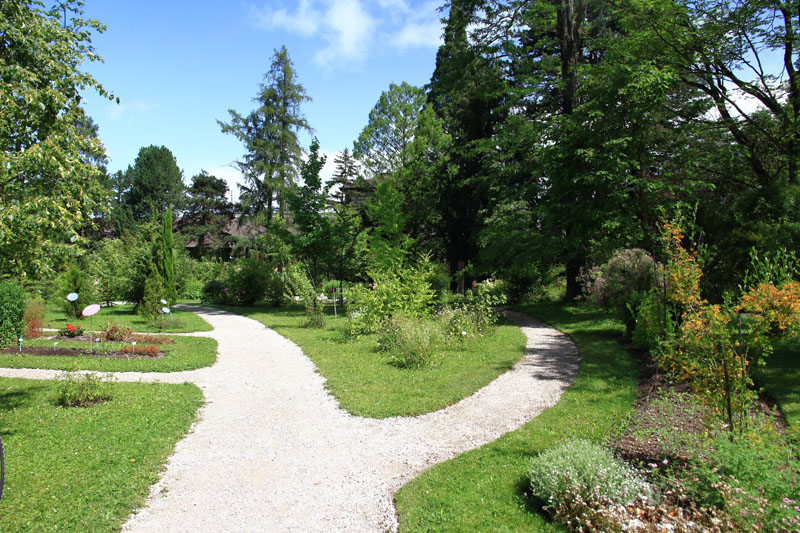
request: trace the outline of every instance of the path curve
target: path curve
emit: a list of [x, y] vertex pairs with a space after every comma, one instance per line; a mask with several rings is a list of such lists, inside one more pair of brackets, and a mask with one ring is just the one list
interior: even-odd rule
[[[191, 371], [170, 373], [115, 372], [119, 381], [194, 383], [201, 388], [207, 400], [189, 434], [178, 443], [159, 482], [153, 486], [145, 507], [134, 514], [124, 526], [122, 531], [360, 531], [369, 532], [398, 530], [393, 495], [401, 486], [431, 466], [486, 443], [518, 427], [557, 402], [561, 394], [574, 380], [579, 364], [577, 349], [568, 336], [541, 322], [521, 313], [507, 313], [527, 337], [526, 353], [514, 367], [471, 396], [441, 410], [420, 416], [371, 419], [356, 417], [341, 409], [324, 385], [324, 379], [298, 346], [252, 319], [213, 308], [181, 306], [202, 316], [215, 330], [197, 334], [217, 339], [219, 355], [215, 366]], [[0, 376], [53, 380], [61, 371], [21, 369], [0, 369]]]

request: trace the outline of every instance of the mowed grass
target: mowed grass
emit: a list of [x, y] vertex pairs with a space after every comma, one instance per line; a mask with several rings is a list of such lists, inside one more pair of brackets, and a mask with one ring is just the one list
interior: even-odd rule
[[87, 408], [62, 408], [54, 405], [58, 384], [53, 382], [0, 378], [0, 427], [5, 453], [6, 470], [5, 487], [0, 505], [0, 529], [3, 533], [41, 531], [118, 531], [131, 512], [145, 503], [150, 487], [158, 478], [159, 471], [178, 440], [187, 432], [203, 399], [201, 391], [192, 384], [179, 385], [116, 383], [112, 385], [113, 400]]
[[395, 496], [402, 531], [562, 531], [561, 527], [548, 522], [533, 506], [525, 494], [528, 489], [527, 469], [533, 456], [572, 437], [579, 437], [601, 442], [606, 440], [614, 423], [622, 419], [634, 405], [634, 395], [637, 382], [635, 363], [616, 340], [623, 328], [599, 312], [573, 304], [557, 303], [541, 303], [517, 308], [542, 320], [571, 335], [580, 349], [581, 365], [576, 381], [563, 395], [559, 402], [516, 431], [507, 434], [496, 441], [432, 468], [402, 488]]
[[[215, 364], [217, 353], [217, 343], [214, 339], [203, 337], [187, 337], [173, 336], [175, 344], [157, 345], [167, 354], [162, 358], [134, 358], [128, 359], [97, 356], [47, 356], [25, 354], [25, 348], [35, 346], [53, 347], [56, 341], [40, 339], [23, 341], [23, 352], [11, 354], [0, 353], [0, 367], [11, 368], [28, 368], [70, 370], [92, 370], [108, 372], [138, 371], [143, 372], [171, 372], [197, 369]], [[130, 343], [91, 343], [87, 341], [77, 341], [59, 340], [57, 347], [92, 348], [93, 344], [96, 351], [115, 350], [124, 346], [131, 347]], [[137, 346], [146, 346], [146, 343], [139, 342]]]
[[800, 438], [800, 339], [788, 339], [777, 343], [773, 353], [766, 358], [766, 365], [762, 367], [756, 367], [755, 376], [758, 385], [764, 388], [769, 395], [779, 404], [787, 422]]
[[343, 408], [358, 416], [381, 418], [396, 416], [410, 416], [438, 410], [456, 402], [473, 393], [513, 366], [523, 356], [526, 340], [520, 329], [504, 319], [495, 333], [471, 343], [439, 351], [434, 366], [419, 370], [403, 369], [392, 364], [390, 355], [377, 350], [376, 336], [372, 335], [347, 340], [345, 332], [346, 318], [326, 316], [326, 326], [323, 330], [305, 327], [306, 317], [301, 308], [276, 308], [264, 307], [225, 307], [229, 310], [257, 320], [298, 344], [313, 361], [327, 380], [327, 386]]
[[171, 314], [163, 318], [164, 327], [160, 329], [143, 316], [133, 312], [134, 306], [130, 304], [116, 305], [109, 307], [103, 306], [97, 314], [91, 317], [82, 317], [78, 319], [68, 317], [60, 305], [47, 305], [43, 327], [47, 328], [62, 329], [69, 323], [74, 324], [80, 323], [85, 330], [103, 331], [108, 324], [115, 324], [122, 327], [127, 327], [137, 332], [189, 332], [210, 331], [214, 328], [199, 316], [191, 312], [175, 308], [171, 308]]

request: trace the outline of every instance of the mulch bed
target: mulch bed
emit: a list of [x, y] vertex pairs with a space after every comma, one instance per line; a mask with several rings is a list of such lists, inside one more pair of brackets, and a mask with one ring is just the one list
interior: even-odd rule
[[[690, 388], [685, 384], [678, 384], [670, 381], [651, 360], [648, 353], [622, 341], [623, 345], [639, 363], [639, 384], [636, 391], [636, 406], [627, 423], [617, 429], [612, 436], [610, 444], [621, 456], [635, 464], [656, 464], [660, 467], [669, 463], [686, 464], [696, 451], [692, 443], [700, 441], [708, 431], [708, 425], [713, 417], [707, 409], [691, 401]], [[780, 432], [785, 432], [787, 426], [775, 402], [762, 394], [753, 404], [749, 415], [769, 418], [774, 428]], [[680, 433], [683, 438], [671, 439]]]
[[99, 349], [94, 352], [89, 349], [82, 348], [54, 347], [39, 346], [35, 347], [27, 346], [23, 345], [23, 349], [21, 353], [18, 347], [13, 347], [0, 350], [0, 353], [7, 354], [14, 354], [46, 356], [90, 357], [101, 358], [134, 359], [158, 359], [162, 358], [167, 354], [164, 352], [159, 352], [154, 356], [150, 356], [137, 354], [116, 352], [104, 352]]

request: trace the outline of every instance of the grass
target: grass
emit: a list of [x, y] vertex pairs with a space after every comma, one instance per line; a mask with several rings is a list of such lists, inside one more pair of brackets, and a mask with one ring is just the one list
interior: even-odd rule
[[523, 427], [493, 442], [430, 469], [402, 488], [395, 497], [402, 531], [561, 531], [561, 527], [547, 521], [535, 508], [525, 493], [528, 489], [527, 471], [532, 456], [572, 437], [580, 437], [599, 442], [606, 441], [615, 422], [620, 420], [633, 408], [636, 383], [636, 365], [616, 339], [623, 331], [623, 327], [600, 312], [571, 304], [546, 302], [517, 308], [570, 334], [580, 349], [581, 367], [575, 382], [564, 394], [558, 404], [545, 411]]
[[47, 306], [43, 327], [48, 328], [60, 329], [65, 327], [67, 323], [81, 323], [86, 330], [103, 330], [107, 324], [113, 323], [123, 327], [127, 327], [138, 332], [187, 332], [210, 331], [214, 329], [206, 321], [194, 313], [179, 309], [172, 309], [171, 316], [165, 319], [165, 326], [162, 330], [141, 315], [133, 313], [133, 304], [126, 304], [109, 307], [101, 307], [100, 311], [92, 317], [83, 317], [76, 319], [67, 316], [65, 312], [58, 306], [52, 305]]
[[[53, 346], [54, 341], [41, 339], [24, 341], [22, 354], [8, 354], [0, 353], [0, 367], [13, 368], [30, 368], [72, 370], [94, 370], [108, 372], [118, 371], [167, 372], [190, 370], [210, 366], [216, 361], [217, 343], [214, 339], [202, 337], [184, 337], [174, 336], [175, 343], [161, 346], [168, 354], [161, 359], [139, 358], [126, 359], [84, 356], [79, 357], [61, 356], [41, 356], [25, 354], [25, 346]], [[91, 343], [83, 341], [74, 341], [60, 340], [57, 347], [90, 347]], [[130, 343], [102, 343], [97, 343], [99, 352], [104, 346], [117, 348], [123, 346], [131, 346]]]
[[344, 409], [358, 416], [381, 418], [396, 416], [410, 416], [433, 411], [448, 406], [473, 393], [512, 367], [524, 353], [525, 339], [519, 328], [504, 320], [494, 334], [462, 349], [447, 351], [444, 356], [438, 355], [435, 367], [419, 370], [403, 369], [391, 364], [391, 355], [376, 350], [376, 336], [366, 336], [351, 340], [345, 338], [345, 319], [326, 316], [326, 329], [305, 328], [306, 316], [300, 308], [274, 308], [260, 307], [226, 307], [231, 311], [257, 320], [298, 344], [313, 361], [327, 380], [326, 385]]
[[0, 530], [6, 533], [50, 530], [71, 531], [118, 531], [132, 510], [142, 506], [152, 485], [158, 478], [159, 471], [178, 440], [187, 432], [197, 409], [203, 402], [202, 393], [195, 385], [187, 385], [112, 383], [113, 399], [90, 408], [62, 408], [54, 405], [58, 384], [53, 382], [0, 378], [0, 432], [5, 452], [6, 470], [5, 487], [0, 508]]
[[763, 387], [772, 398], [779, 404], [788, 424], [800, 437], [800, 339], [788, 339], [777, 343], [773, 353], [766, 358], [766, 366], [756, 368], [755, 377], [758, 385]]

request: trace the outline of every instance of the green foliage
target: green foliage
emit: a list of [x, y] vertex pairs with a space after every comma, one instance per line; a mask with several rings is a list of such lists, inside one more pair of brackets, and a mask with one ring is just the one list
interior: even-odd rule
[[272, 62], [257, 95], [254, 100], [259, 104], [257, 108], [245, 117], [230, 109], [231, 123], [218, 122], [223, 132], [233, 134], [244, 144], [246, 155], [237, 163], [245, 178], [245, 184], [241, 190], [241, 201], [246, 213], [253, 214], [264, 213], [268, 219], [272, 219], [275, 202], [281, 219], [285, 214], [285, 193], [296, 180], [302, 153], [297, 135], [302, 131], [310, 132], [311, 128], [300, 110], [302, 103], [310, 100], [304, 88], [296, 81], [296, 73], [286, 48], [275, 51]]
[[417, 125], [418, 117], [425, 103], [425, 92], [421, 89], [404, 82], [399, 85], [391, 84], [388, 90], [383, 92], [369, 115], [368, 123], [354, 143], [354, 155], [363, 165], [369, 176], [374, 177], [391, 174], [402, 168], [407, 161], [406, 147], [412, 142]]
[[368, 240], [370, 269], [385, 272], [400, 271], [408, 258], [413, 241], [404, 233], [405, 219], [402, 208], [402, 197], [393, 179], [387, 178], [380, 181], [376, 188], [374, 197], [367, 203], [367, 212], [372, 224]]
[[639, 302], [635, 317], [635, 326], [631, 338], [634, 344], [640, 348], [655, 351], [663, 341], [673, 340], [677, 326], [675, 306], [664, 303], [665, 296], [659, 294], [659, 289], [648, 291]]
[[658, 267], [655, 261], [646, 251], [639, 249], [622, 249], [615, 252], [607, 263], [593, 268], [588, 272], [584, 272], [584, 285], [587, 301], [597, 306], [614, 309], [626, 327], [626, 331], [629, 335], [633, 332], [638, 309], [645, 293], [654, 288], [658, 279]]
[[323, 188], [320, 173], [327, 158], [319, 153], [320, 148], [318, 139], [313, 138], [308, 159], [301, 164], [302, 185], [287, 192], [288, 206], [293, 215], [292, 223], [300, 233], [293, 236], [293, 249], [307, 266], [312, 283], [316, 284], [321, 281], [321, 269], [335, 251], [331, 246], [331, 218], [326, 211], [328, 200], [328, 190]]
[[772, 253], [758, 254], [760, 253], [753, 247], [750, 252], [750, 265], [745, 273], [741, 288], [742, 294], [762, 283], [771, 284], [775, 286], [781, 286], [800, 277], [800, 261], [792, 250], [780, 249]]
[[531, 494], [545, 503], [546, 508], [558, 512], [556, 518], [562, 522], [575, 519], [573, 506], [582, 509], [584, 503], [590, 503], [606, 499], [615, 504], [626, 504], [632, 502], [638, 496], [651, 494], [651, 490], [638, 473], [602, 446], [586, 440], [576, 439], [570, 440], [559, 446], [542, 452], [531, 461], [529, 471]]
[[222, 228], [233, 218], [234, 209], [229, 197], [229, 190], [226, 182], [222, 179], [209, 174], [203, 170], [192, 178], [191, 184], [186, 191], [186, 208], [178, 222], [181, 233], [187, 237], [189, 241], [196, 241], [199, 246], [195, 249], [196, 257], [216, 254], [225, 242], [221, 233]]
[[[0, 3], [0, 33], [3, 43], [0, 53], [0, 136], [0, 201], [3, 215], [0, 219], [0, 275], [34, 279], [53, 275], [69, 258], [82, 253], [81, 246], [87, 243], [85, 228], [93, 226], [93, 216], [107, 209], [107, 194], [100, 181], [103, 172], [100, 166], [105, 157], [104, 149], [99, 139], [84, 127], [87, 119], [79, 94], [96, 91], [103, 97], [111, 97], [91, 75], [78, 69], [85, 63], [100, 60], [91, 43], [93, 33], [101, 33], [105, 28], [99, 21], [82, 19], [82, 2], [67, 0], [47, 9], [42, 1], [7, 0]], [[69, 25], [64, 25], [61, 19], [70, 14]]]
[[800, 498], [800, 463], [782, 436], [770, 427], [766, 426], [762, 428], [750, 428], [746, 437], [732, 441], [725, 432], [711, 439], [704, 454], [693, 457], [686, 472], [676, 472], [676, 482], [684, 486], [690, 498], [700, 505], [718, 507], [742, 530], [772, 529], [784, 518], [792, 517], [797, 520], [798, 514], [794, 507]]
[[164, 283], [165, 298], [170, 304], [174, 304], [177, 299], [177, 294], [175, 274], [174, 240], [172, 229], [172, 205], [167, 210], [164, 216], [161, 232], [157, 235], [157, 252], [158, 264], [156, 265], [163, 277]]
[[111, 375], [105, 375], [89, 372], [85, 373], [65, 372], [59, 378], [58, 394], [56, 404], [66, 407], [90, 407], [112, 398], [111, 382], [113, 378]]
[[289, 288], [289, 293], [293, 296], [298, 297], [302, 300], [307, 318], [306, 326], [313, 328], [321, 328], [325, 326], [324, 315], [325, 303], [319, 297], [314, 285], [306, 274], [305, 267], [300, 263], [294, 263], [287, 270], [287, 284]]
[[430, 315], [435, 298], [435, 294], [429, 282], [432, 267], [428, 258], [422, 258], [417, 265], [408, 265], [398, 270], [389, 272], [376, 272], [372, 274], [373, 282], [372, 286], [351, 288], [348, 293], [348, 328], [351, 335], [358, 335], [377, 332], [384, 323], [397, 313], [401, 313], [410, 318], [422, 318]]
[[[86, 275], [85, 270], [77, 266], [72, 266], [61, 275], [59, 286], [60, 293], [59, 298], [66, 315], [72, 318], [80, 318], [82, 309], [93, 302], [94, 295], [90, 278]], [[79, 297], [73, 302], [67, 301], [66, 296], [71, 293], [77, 293]]]
[[125, 298], [126, 285], [130, 267], [128, 263], [130, 253], [126, 244], [122, 239], [105, 239], [99, 242], [98, 247], [91, 255], [87, 261], [88, 267], [88, 274], [95, 289], [98, 300], [108, 303]]
[[161, 300], [165, 298], [165, 292], [164, 281], [160, 273], [153, 264], [150, 269], [150, 274], [145, 281], [144, 290], [141, 302], [138, 309], [139, 313], [152, 322], [155, 322], [164, 306]]
[[281, 274], [273, 263], [264, 261], [255, 256], [250, 256], [222, 266], [218, 277], [210, 281], [204, 285], [202, 299], [211, 303], [234, 305], [250, 305], [265, 298], [269, 299], [276, 306], [283, 302], [284, 288]]
[[0, 284], [0, 347], [7, 347], [15, 344], [23, 332], [24, 325], [23, 318], [26, 307], [26, 299], [24, 289], [17, 283], [13, 281], [2, 281]]
[[126, 180], [131, 184], [123, 198], [125, 205], [129, 208], [134, 220], [141, 222], [154, 215], [160, 216], [167, 211], [170, 206], [182, 206], [184, 187], [182, 173], [172, 152], [164, 146], [150, 145], [139, 150], [137, 157], [132, 167], [128, 167], [126, 174]]

